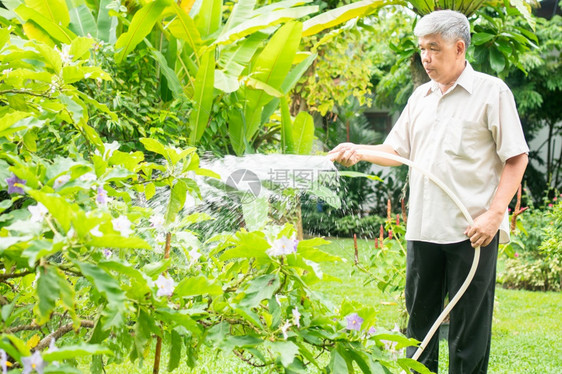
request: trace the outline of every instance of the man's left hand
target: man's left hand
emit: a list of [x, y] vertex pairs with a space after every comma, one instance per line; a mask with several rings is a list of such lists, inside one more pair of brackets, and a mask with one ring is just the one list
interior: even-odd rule
[[474, 225], [468, 226], [464, 233], [470, 240], [473, 248], [487, 246], [496, 235], [504, 215], [492, 211], [488, 211], [474, 219]]

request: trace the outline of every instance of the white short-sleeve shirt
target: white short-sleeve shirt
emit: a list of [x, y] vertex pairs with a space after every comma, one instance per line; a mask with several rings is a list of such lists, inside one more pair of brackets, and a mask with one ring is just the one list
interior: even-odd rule
[[[429, 170], [452, 190], [466, 207], [474, 219], [491, 206], [506, 159], [529, 152], [524, 136], [512, 93], [503, 80], [475, 71], [468, 62], [455, 84], [443, 95], [436, 82], [431, 81], [417, 88], [409, 99], [407, 105], [384, 143], [390, 145], [400, 155]], [[441, 189], [418, 171], [410, 169], [410, 186], [409, 209], [406, 239], [446, 244], [466, 240], [464, 233], [468, 223], [456, 205]], [[509, 242], [508, 214], [506, 210], [500, 229], [500, 243]]]

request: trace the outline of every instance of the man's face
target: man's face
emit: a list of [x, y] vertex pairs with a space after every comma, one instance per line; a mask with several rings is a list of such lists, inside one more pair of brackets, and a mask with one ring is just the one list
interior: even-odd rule
[[[418, 43], [420, 50], [421, 60], [426, 72], [431, 79], [441, 84], [448, 84], [457, 78], [456, 74], [458, 67], [458, 60], [460, 56], [464, 57], [464, 50], [459, 52], [459, 47], [463, 50], [464, 43], [460, 41], [452, 42], [444, 40], [440, 35], [434, 34], [418, 37]], [[459, 43], [463, 44], [461, 47]]]

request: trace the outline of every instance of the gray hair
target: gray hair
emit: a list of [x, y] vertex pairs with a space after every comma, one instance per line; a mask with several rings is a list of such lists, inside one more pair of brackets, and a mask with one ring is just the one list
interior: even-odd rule
[[433, 34], [439, 34], [444, 40], [455, 42], [460, 39], [464, 41], [466, 48], [470, 45], [471, 38], [470, 33], [470, 25], [466, 16], [460, 12], [449, 10], [438, 10], [423, 16], [417, 23], [414, 29], [414, 35], [417, 37], [421, 37]]

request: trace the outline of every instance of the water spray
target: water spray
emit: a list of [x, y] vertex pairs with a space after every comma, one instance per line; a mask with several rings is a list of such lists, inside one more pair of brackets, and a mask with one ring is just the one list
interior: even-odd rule
[[[453, 192], [439, 179], [431, 172], [419, 165], [405, 158], [387, 152], [367, 150], [361, 149], [357, 153], [369, 156], [373, 156], [395, 161], [405, 164], [417, 170], [443, 190], [451, 199], [460, 210], [470, 226], [474, 224], [473, 220], [465, 206]], [[464, 282], [458, 291], [438, 317], [412, 357], [414, 360], [418, 360], [421, 354], [435, 334], [441, 324], [463, 295], [470, 284], [474, 276], [477, 269], [480, 256], [480, 246], [475, 248], [474, 257], [470, 270]]]
[[[258, 191], [253, 191], [251, 186], [259, 184], [261, 189], [261, 181], [268, 179], [268, 174], [272, 170], [281, 169], [285, 171], [302, 169], [304, 165], [313, 170], [336, 171], [329, 156], [284, 155], [282, 160], [277, 159], [275, 155], [259, 155], [255, 154], [241, 157], [228, 156], [212, 164], [208, 167], [218, 173], [224, 181], [228, 182], [228, 178], [232, 177], [232, 173], [241, 167], [252, 172], [252, 178], [249, 173], [242, 176], [235, 187], [240, 190], [249, 190], [256, 195], [267, 192], [262, 190]], [[378, 157], [399, 162], [417, 170], [443, 190], [451, 199], [460, 210], [467, 221], [471, 225], [475, 224], [473, 220], [465, 206], [453, 192], [444, 183], [428, 170], [410, 160], [391, 153], [362, 149], [357, 152], [367, 156]], [[472, 265], [466, 278], [459, 290], [444, 309], [436, 320], [416, 351], [412, 358], [417, 361], [421, 354], [435, 334], [442, 322], [461, 298], [472, 281], [478, 266], [480, 255], [480, 247], [476, 247]], [[215, 199], [222, 200], [222, 196], [214, 191]]]

